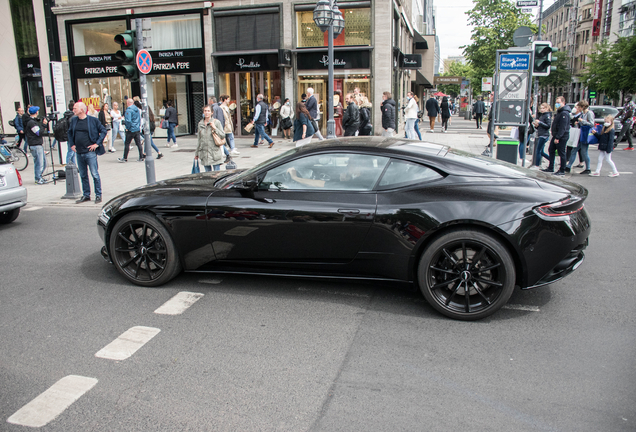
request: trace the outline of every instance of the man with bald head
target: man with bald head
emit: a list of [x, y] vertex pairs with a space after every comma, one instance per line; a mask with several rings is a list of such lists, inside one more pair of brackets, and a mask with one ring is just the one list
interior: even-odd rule
[[73, 107], [74, 117], [71, 118], [68, 130], [68, 143], [73, 151], [76, 152], [77, 164], [82, 183], [83, 197], [75, 202], [82, 203], [90, 201], [91, 190], [88, 175], [89, 168], [94, 183], [95, 191], [95, 203], [99, 204], [102, 200], [101, 180], [98, 171], [97, 156], [105, 154], [105, 150], [103, 145], [103, 141], [107, 134], [107, 130], [96, 117], [87, 116], [87, 106], [82, 102], [77, 102]]

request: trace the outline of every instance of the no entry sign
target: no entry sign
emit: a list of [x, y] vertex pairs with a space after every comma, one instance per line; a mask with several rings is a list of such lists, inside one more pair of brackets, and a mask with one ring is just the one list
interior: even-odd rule
[[143, 49], [138, 52], [136, 56], [136, 63], [138, 68], [140, 72], [144, 74], [148, 74], [152, 69], [153, 62], [150, 54], [147, 50]]

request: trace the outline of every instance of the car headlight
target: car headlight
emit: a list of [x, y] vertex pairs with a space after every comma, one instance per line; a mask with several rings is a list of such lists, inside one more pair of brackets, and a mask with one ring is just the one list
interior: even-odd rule
[[98, 220], [101, 222], [105, 225], [107, 225], [110, 219], [110, 207], [106, 207], [101, 210]]

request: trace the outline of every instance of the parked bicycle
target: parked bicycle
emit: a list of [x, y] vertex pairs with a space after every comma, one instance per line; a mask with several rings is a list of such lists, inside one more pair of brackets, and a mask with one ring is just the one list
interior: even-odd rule
[[0, 134], [0, 151], [15, 167], [19, 171], [23, 171], [28, 165], [29, 161], [26, 153], [15, 144], [10, 144], [5, 140], [5, 136]]

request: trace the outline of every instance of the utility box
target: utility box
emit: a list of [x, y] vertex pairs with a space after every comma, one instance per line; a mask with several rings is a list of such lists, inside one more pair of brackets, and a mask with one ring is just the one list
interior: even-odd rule
[[68, 164], [65, 166], [66, 182], [66, 194], [60, 198], [65, 199], [77, 199], [81, 197], [82, 193], [80, 188], [79, 175], [77, 166], [73, 164]]
[[518, 156], [518, 148], [520, 144], [518, 140], [497, 140], [497, 154], [496, 158], [516, 165]]

